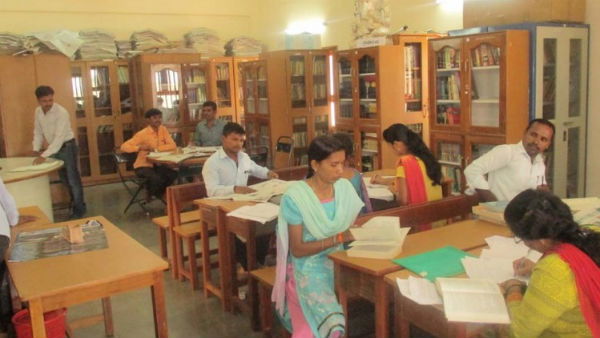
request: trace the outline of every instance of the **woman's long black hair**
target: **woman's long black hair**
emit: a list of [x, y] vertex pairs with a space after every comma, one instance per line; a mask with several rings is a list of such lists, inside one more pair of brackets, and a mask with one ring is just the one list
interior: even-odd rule
[[312, 160], [319, 162], [329, 157], [333, 153], [339, 151], [344, 151], [344, 147], [342, 143], [337, 139], [332, 136], [327, 135], [323, 135], [317, 137], [312, 140], [308, 148], [308, 172], [306, 178], [310, 178], [314, 175], [314, 171], [311, 165]]
[[588, 255], [600, 267], [600, 233], [578, 225], [574, 220], [570, 208], [556, 196], [549, 192], [529, 189], [522, 192], [512, 199], [504, 211], [505, 220], [515, 235], [520, 238], [526, 240], [551, 239], [559, 242], [572, 244]]
[[385, 141], [391, 144], [395, 141], [400, 141], [404, 143], [412, 154], [422, 160], [425, 165], [428, 177], [430, 178], [434, 185], [441, 185], [442, 174], [440, 165], [422, 139], [415, 133], [403, 124], [394, 124], [383, 131], [383, 137]]

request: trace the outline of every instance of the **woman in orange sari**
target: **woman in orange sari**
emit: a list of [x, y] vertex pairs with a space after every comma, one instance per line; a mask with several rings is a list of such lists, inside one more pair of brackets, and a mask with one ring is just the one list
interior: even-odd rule
[[[395, 193], [399, 205], [408, 205], [437, 200], [442, 198], [442, 194], [441, 181], [442, 177], [440, 165], [420, 137], [403, 124], [393, 124], [383, 132], [383, 137], [399, 157], [396, 167], [396, 177], [391, 179], [382, 178], [380, 175], [374, 175], [371, 180], [371, 183], [389, 185], [391, 190]], [[419, 230], [426, 230], [426, 227]]]

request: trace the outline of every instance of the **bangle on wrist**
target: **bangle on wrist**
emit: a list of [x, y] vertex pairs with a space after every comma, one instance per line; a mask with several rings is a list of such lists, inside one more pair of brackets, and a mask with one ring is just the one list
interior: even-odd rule
[[343, 232], [340, 232], [337, 236], [337, 238], [340, 243], [344, 243]]

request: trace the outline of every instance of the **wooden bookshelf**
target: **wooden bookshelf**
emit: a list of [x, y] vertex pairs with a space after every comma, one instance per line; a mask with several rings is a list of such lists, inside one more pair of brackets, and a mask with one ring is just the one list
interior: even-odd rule
[[528, 68], [529, 35], [527, 31], [505, 31], [492, 33], [434, 39], [429, 41], [430, 73], [430, 96], [432, 111], [430, 115], [431, 141], [431, 148], [441, 164], [443, 173], [454, 180], [453, 192], [462, 192], [465, 187], [463, 171], [467, 165], [496, 145], [507, 143], [517, 143], [521, 138], [528, 122], [528, 92], [521, 87], [529, 81]]
[[134, 135], [134, 121], [132, 103], [129, 66], [127, 61], [73, 61], [71, 65], [71, 80], [75, 105], [76, 128], [74, 128], [75, 136], [78, 140], [80, 173], [84, 184], [94, 184], [114, 181], [118, 180], [118, 174], [112, 155], [113, 149]]

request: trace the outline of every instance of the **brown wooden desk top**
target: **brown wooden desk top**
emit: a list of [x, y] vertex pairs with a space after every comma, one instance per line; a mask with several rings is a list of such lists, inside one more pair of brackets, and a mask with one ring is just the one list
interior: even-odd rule
[[77, 288], [106, 283], [126, 278], [135, 278], [136, 275], [156, 271], [167, 270], [168, 263], [122, 231], [102, 216], [96, 216], [72, 221], [42, 225], [35, 229], [42, 229], [81, 223], [94, 218], [103, 224], [107, 238], [109, 247], [104, 249], [69, 255], [46, 258], [23, 262], [8, 262], [9, 271], [22, 301], [58, 294], [66, 293]]
[[[509, 236], [512, 235], [511, 231], [506, 227], [479, 220], [465, 220], [431, 230], [408, 235], [404, 243], [402, 252], [397, 258], [405, 257], [432, 250], [450, 245], [462, 250], [469, 250], [486, 245], [484, 239], [490, 236], [497, 235]], [[376, 276], [382, 276], [403, 268], [389, 260], [364, 258], [348, 257], [345, 251], [339, 251], [328, 255], [335, 263], [350, 267], [365, 273]]]
[[177, 162], [161, 160], [159, 158], [147, 157], [147, 160], [151, 163], [164, 165], [168, 166], [173, 167], [192, 166], [203, 165], [210, 156], [204, 156], [200, 157], [192, 157], [184, 160], [180, 162]]

